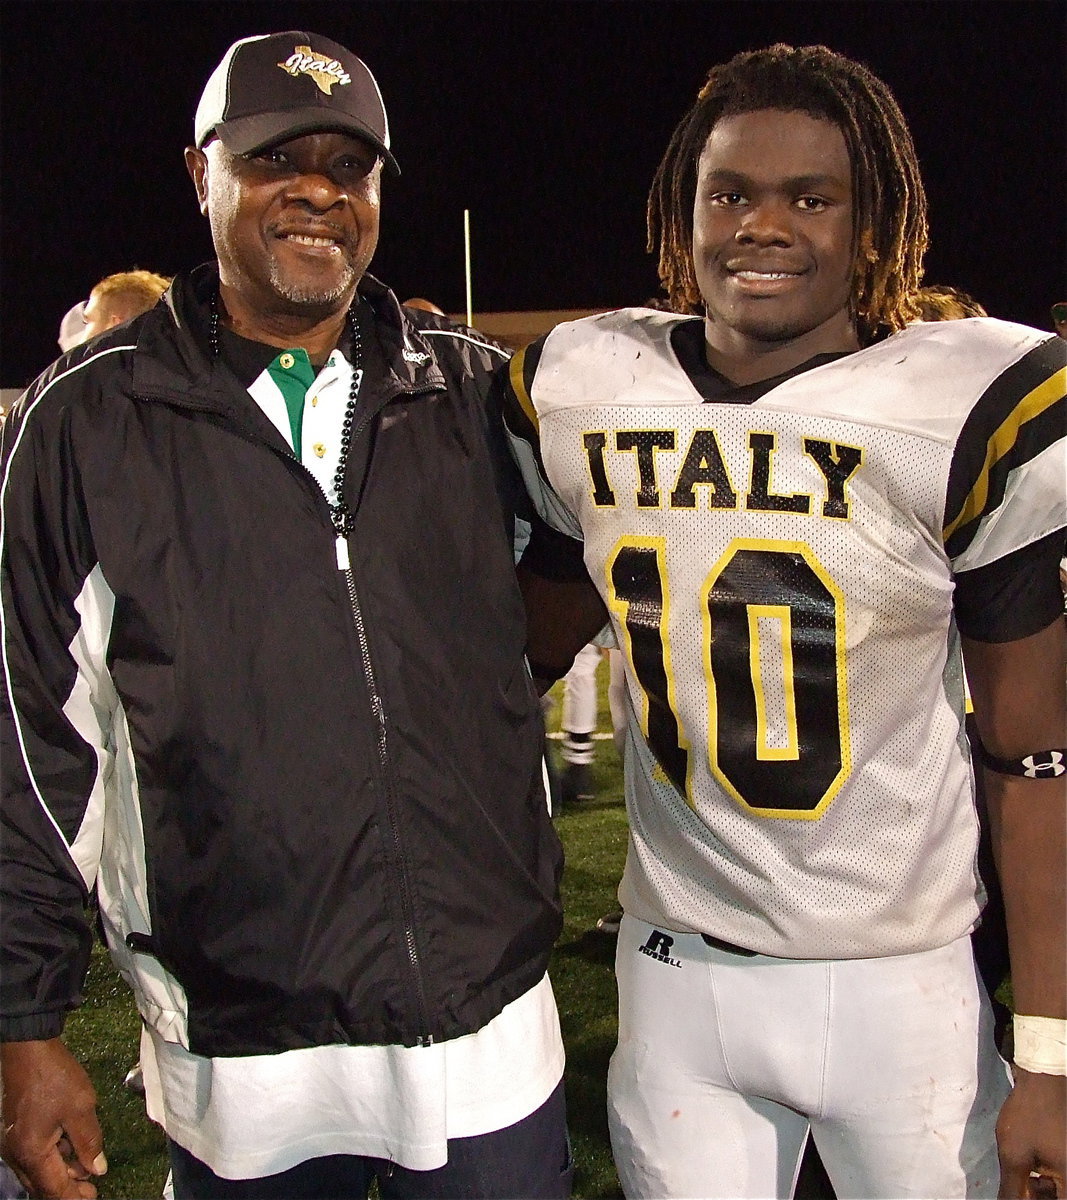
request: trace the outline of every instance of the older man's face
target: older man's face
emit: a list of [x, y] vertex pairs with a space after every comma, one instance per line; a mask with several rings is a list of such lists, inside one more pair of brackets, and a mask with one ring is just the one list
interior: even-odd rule
[[187, 160], [202, 210], [208, 215], [223, 285], [236, 291], [253, 312], [319, 316], [346, 308], [376, 249], [379, 234], [380, 160], [370, 144], [342, 133], [322, 132], [298, 137], [246, 158], [230, 152], [216, 139], [202, 151], [189, 150]]

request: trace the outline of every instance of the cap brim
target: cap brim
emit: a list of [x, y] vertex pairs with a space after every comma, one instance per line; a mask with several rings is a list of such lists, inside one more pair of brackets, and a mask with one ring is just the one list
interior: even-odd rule
[[314, 132], [339, 132], [351, 135], [369, 143], [382, 158], [389, 173], [399, 177], [400, 169], [391, 152], [375, 134], [355, 119], [345, 114], [329, 115], [320, 106], [305, 109], [235, 118], [220, 124], [211, 131], [233, 153], [244, 156], [251, 155], [290, 139]]

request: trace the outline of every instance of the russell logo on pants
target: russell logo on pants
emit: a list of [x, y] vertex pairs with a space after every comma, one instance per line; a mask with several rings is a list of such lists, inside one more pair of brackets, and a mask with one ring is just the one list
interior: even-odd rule
[[674, 939], [670, 936], [658, 930], [653, 930], [645, 944], [639, 947], [639, 952], [666, 964], [680, 969], [682, 965], [681, 961], [670, 956], [670, 951], [673, 945]]

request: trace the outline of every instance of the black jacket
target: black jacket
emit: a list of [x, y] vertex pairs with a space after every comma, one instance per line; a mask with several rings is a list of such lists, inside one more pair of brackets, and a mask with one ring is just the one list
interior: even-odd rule
[[524, 618], [512, 566], [506, 453], [485, 398], [499, 354], [438, 318], [405, 310], [369, 277], [361, 285], [387, 372], [363, 384], [345, 489], [356, 519], [343, 572], [323, 492], [203, 338], [205, 306], [217, 280], [213, 266], [179, 279], [158, 308], [58, 360], [15, 407], [3, 433], [3, 732], [2, 1036], [17, 1039], [53, 1036], [79, 998], [90, 943], [81, 909], [95, 878], [112, 953], [133, 985], [145, 1021], [204, 1056], [254, 1054], [328, 1043], [415, 1044], [474, 1032], [541, 978], [560, 923], [557, 887], [562, 855], [541, 794], [539, 707], [524, 664]]

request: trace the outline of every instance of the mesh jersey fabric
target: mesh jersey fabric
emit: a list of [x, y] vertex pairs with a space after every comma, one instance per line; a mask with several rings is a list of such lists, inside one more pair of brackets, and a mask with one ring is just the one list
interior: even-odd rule
[[670, 334], [685, 318], [642, 310], [624, 310], [561, 326], [512, 362], [504, 407], [514, 450], [539, 514], [551, 527], [583, 541], [585, 564], [607, 605], [625, 661], [630, 713], [625, 782], [632, 841], [620, 894], [625, 910], [654, 925], [705, 933], [768, 955], [802, 958], [853, 958], [908, 953], [947, 944], [974, 926], [984, 899], [975, 867], [977, 824], [964, 716], [963, 675], [953, 600], [956, 579], [1040, 541], [1064, 525], [1063, 342], [1033, 329], [989, 319], [912, 326], [879, 344], [794, 374], [747, 403], [708, 403], [679, 362]]

